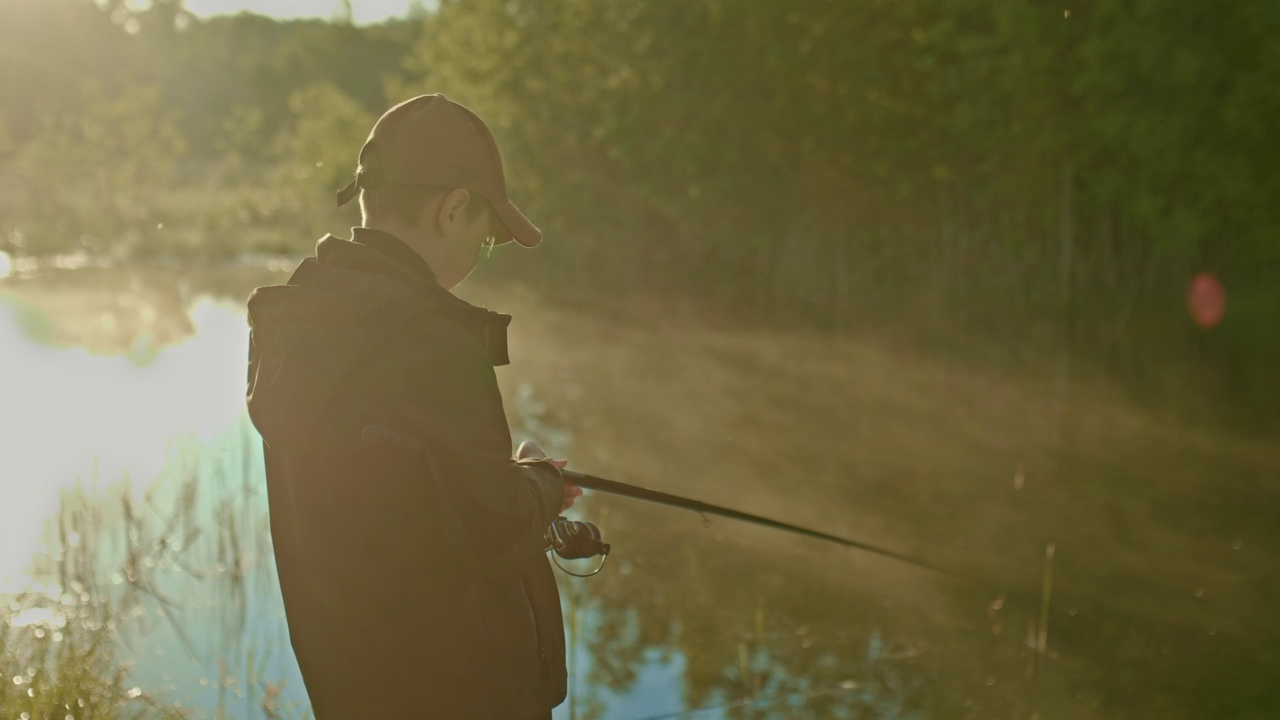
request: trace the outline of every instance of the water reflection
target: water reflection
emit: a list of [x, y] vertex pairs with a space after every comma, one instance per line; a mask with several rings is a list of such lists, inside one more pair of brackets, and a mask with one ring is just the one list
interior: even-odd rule
[[[549, 304], [515, 289], [485, 297], [494, 306], [522, 309], [512, 329], [516, 365], [501, 372], [516, 434], [592, 472], [792, 521], [914, 553], [989, 579], [981, 587], [942, 582], [934, 576], [856, 551], [598, 494], [587, 496], [574, 513], [601, 524], [614, 547], [610, 565], [591, 580], [560, 577], [571, 646], [571, 696], [556, 718], [1218, 717], [1231, 707], [1266, 715], [1280, 631], [1270, 609], [1280, 594], [1271, 559], [1278, 549], [1268, 500], [1279, 486], [1280, 453], [1274, 443], [1154, 421], [1120, 402], [1081, 393], [1064, 414], [1033, 379], [996, 381], [855, 343], [631, 324]], [[281, 279], [270, 271], [63, 275], [0, 284], [0, 607], [10, 639], [0, 659], [18, 663], [0, 672], [32, 690], [25, 665], [4, 654], [58, 644], [87, 652], [98, 632], [117, 636], [119, 656], [138, 663], [128, 676], [92, 691], [170, 707], [176, 700], [206, 716], [305, 717], [307, 704], [291, 654], [269, 550], [259, 448], [242, 408], [246, 329], [239, 300], [252, 286]], [[1044, 595], [1045, 543], [1057, 543], [1053, 584]], [[95, 668], [112, 668], [115, 657], [84, 657]]]
[[[216, 713], [235, 705], [257, 709], [306, 708], [275, 590], [257, 443], [245, 419], [242, 399], [247, 342], [242, 304], [200, 292], [166, 271], [47, 275], [5, 286], [0, 307], [0, 408], [0, 490], [5, 500], [0, 506], [0, 594], [8, 605], [0, 664], [38, 668], [48, 677], [61, 674], [48, 649], [61, 648], [56, 657], [94, 669], [98, 685], [68, 689], [96, 697], [99, 714], [114, 717], [120, 704], [130, 703], [147, 716], [172, 710], [175, 703]], [[32, 684], [20, 707], [57, 709], [56, 684]]]
[[[973, 632], [967, 625], [982, 617], [982, 603], [975, 598], [955, 598], [957, 618], [944, 618], [906, 603], [893, 603], [899, 593], [885, 589], [896, 569], [869, 560], [860, 569], [853, 553], [807, 542], [771, 541], [747, 528], [718, 523], [707, 531], [696, 517], [672, 519], [661, 509], [645, 510], [597, 498], [587, 512], [606, 516], [618, 564], [592, 581], [564, 580], [577, 587], [579, 608], [587, 617], [578, 629], [592, 661], [588, 672], [577, 675], [588, 708], [603, 693], [633, 686], [644, 669], [637, 658], [679, 658], [682, 680], [678, 701], [667, 708], [723, 708], [728, 717], [886, 717], [949, 716], [991, 692], [974, 677], [948, 677], [942, 670], [967, 648], [971, 672], [1003, 673], [991, 660], [1007, 662], [1027, 653], [1027, 648], [1002, 648], [995, 644], [985, 622]], [[915, 591], [934, 593], [925, 582]]]
[[167, 347], [163, 352], [143, 353], [149, 335], [139, 332], [128, 354], [104, 355], [40, 342], [57, 332], [52, 327], [60, 321], [46, 310], [14, 301], [0, 306], [0, 408], [0, 457], [3, 461], [0, 489], [6, 500], [0, 507], [0, 543], [9, 550], [0, 558], [0, 593], [19, 590], [24, 564], [38, 549], [44, 523], [56, 513], [59, 490], [82, 480], [90, 488], [129, 477], [135, 478], [134, 491], [141, 494], [158, 473], [171, 446], [182, 438], [207, 443], [234, 426], [242, 412], [242, 368], [247, 349], [242, 311], [229, 303], [202, 296], [188, 308], [194, 331], [188, 340]]
[[[255, 716], [271, 707], [268, 717], [300, 717], [307, 704], [288, 641], [270, 548], [259, 446], [242, 421], [223, 434], [204, 443], [190, 442], [172, 450], [156, 478], [141, 489], [126, 481], [95, 490], [78, 487], [60, 490], [56, 513], [45, 532], [45, 550], [33, 558], [28, 585], [11, 599], [0, 659], [20, 667], [24, 658], [47, 676], [58, 677], [59, 671], [39, 661], [41, 641], [94, 654], [91, 660], [113, 668], [129, 663], [128, 675], [118, 676], [115, 670], [99, 678], [108, 701], [112, 684], [140, 688], [126, 698], [169, 710], [204, 709], [224, 718], [233, 706], [249, 710], [236, 716]], [[102, 715], [114, 716], [115, 708], [105, 704]], [[300, 714], [282, 714], [289, 707]], [[114, 649], [101, 648], [105, 639]]]

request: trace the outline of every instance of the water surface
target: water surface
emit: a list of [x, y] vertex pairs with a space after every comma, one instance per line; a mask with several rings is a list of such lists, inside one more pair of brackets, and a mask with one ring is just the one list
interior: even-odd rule
[[[591, 579], [560, 578], [571, 648], [572, 694], [556, 718], [761, 717], [1265, 717], [1278, 709], [1268, 686], [1278, 662], [1275, 499], [1280, 492], [1280, 451], [1274, 443], [1150, 416], [1102, 384], [1062, 387], [1032, 371], [1016, 378], [940, 363], [868, 340], [749, 329], [670, 313], [661, 303], [556, 303], [522, 288], [480, 286], [462, 294], [514, 314], [511, 367], [499, 371], [515, 436], [536, 440], [580, 469], [814, 527], [929, 558], [982, 580], [964, 585], [888, 560], [746, 525], [599, 495], [588, 496], [573, 513], [601, 524], [615, 549], [604, 572]], [[26, 270], [0, 283], [0, 493], [0, 595], [24, 598], [5, 617], [10, 632], [70, 633], [65, 610], [100, 598], [112, 611], [122, 653], [137, 662], [128, 677], [146, 696], [235, 717], [306, 716], [306, 699], [288, 642], [271, 560], [259, 442], [242, 409], [247, 343], [243, 299], [254, 285], [282, 282], [289, 267], [278, 262], [218, 268], [143, 267]]]

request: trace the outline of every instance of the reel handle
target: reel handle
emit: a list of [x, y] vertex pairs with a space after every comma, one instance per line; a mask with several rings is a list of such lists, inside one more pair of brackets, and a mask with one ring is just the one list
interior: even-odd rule
[[607, 556], [611, 548], [610, 544], [604, 542], [601, 531], [592, 523], [584, 521], [573, 521], [561, 516], [553, 521], [544, 535], [548, 549], [553, 551], [563, 559], [581, 559], [599, 556]]

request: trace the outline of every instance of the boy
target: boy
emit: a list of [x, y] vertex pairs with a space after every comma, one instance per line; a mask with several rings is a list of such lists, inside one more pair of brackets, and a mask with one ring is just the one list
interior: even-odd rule
[[[272, 536], [291, 639], [317, 720], [369, 717], [546, 718], [566, 694], [564, 635], [556, 585], [544, 552], [543, 531], [583, 491], [562, 481], [563, 460], [549, 459], [535, 444], [525, 443], [511, 459], [511, 439], [492, 367], [507, 363], [506, 330], [510, 317], [470, 305], [448, 292], [474, 270], [483, 246], [512, 241], [533, 248], [542, 235], [508, 199], [499, 150], [489, 129], [472, 111], [439, 95], [427, 95], [396, 105], [377, 122], [359, 156], [356, 178], [337, 195], [340, 206], [359, 196], [363, 220], [350, 241], [327, 235], [285, 285], [258, 288], [249, 299], [251, 334], [248, 397], [249, 414], [263, 438]], [[391, 434], [420, 444], [369, 442]]]

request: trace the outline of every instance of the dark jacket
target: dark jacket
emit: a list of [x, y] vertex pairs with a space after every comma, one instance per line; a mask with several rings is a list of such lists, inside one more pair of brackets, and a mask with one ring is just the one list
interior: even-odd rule
[[[317, 243], [316, 256], [303, 261], [286, 285], [258, 288], [250, 297], [249, 413], [264, 441], [272, 539], [292, 643], [317, 720], [370, 717], [521, 718], [544, 715], [566, 695], [564, 632], [556, 584], [543, 550], [542, 534], [563, 503], [563, 482], [552, 466], [511, 461], [512, 442], [492, 366], [506, 363], [506, 316], [471, 306], [439, 287], [425, 262], [393, 236], [358, 227], [351, 241], [328, 236]], [[421, 439], [429, 452], [363, 443], [370, 425]]]

